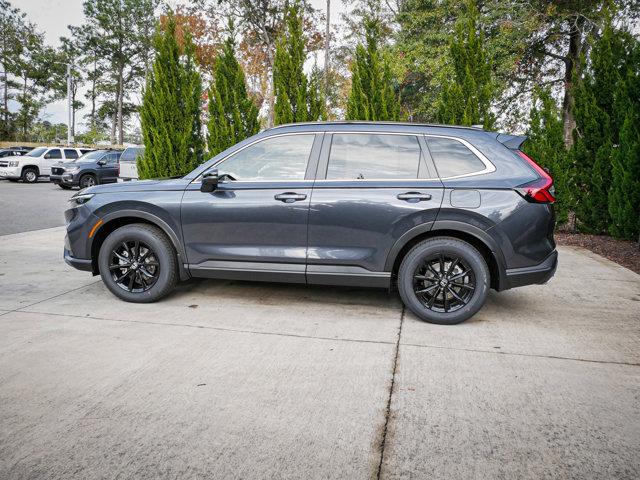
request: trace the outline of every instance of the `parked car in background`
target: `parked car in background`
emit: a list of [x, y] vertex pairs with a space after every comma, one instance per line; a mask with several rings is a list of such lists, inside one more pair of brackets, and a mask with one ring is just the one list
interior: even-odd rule
[[120, 299], [131, 302], [153, 302], [168, 294], [180, 278], [198, 277], [391, 288], [396, 286], [406, 307], [426, 322], [456, 324], [475, 315], [485, 302], [490, 288], [498, 290], [546, 282], [556, 271], [557, 259], [554, 238], [554, 200], [551, 177], [519, 149], [526, 138], [472, 128], [398, 123], [330, 122], [289, 124], [269, 129], [235, 145], [181, 178], [97, 186], [75, 194], [65, 215], [68, 224], [63, 258], [74, 267], [100, 274], [107, 288]]
[[30, 150], [26, 150], [15, 148], [6, 148], [4, 149], [0, 149], [0, 158], [10, 157], [15, 156], [21, 156], [25, 154]]
[[119, 170], [119, 159], [122, 154], [121, 150], [94, 150], [74, 160], [67, 162], [61, 162], [51, 167], [50, 181], [64, 189], [75, 187], [85, 188], [100, 184], [113, 183], [117, 181]]
[[124, 151], [120, 159], [120, 171], [118, 179], [119, 182], [135, 180], [138, 180], [137, 161], [144, 153], [144, 147], [127, 147]]
[[72, 160], [76, 159], [82, 155], [82, 150], [77, 148], [61, 147], [37, 147], [22, 156], [0, 159], [0, 177], [6, 178], [12, 181], [16, 181], [21, 180], [27, 183], [33, 183], [37, 182], [38, 178], [44, 176], [48, 177], [51, 173], [51, 167], [58, 162], [62, 160]]

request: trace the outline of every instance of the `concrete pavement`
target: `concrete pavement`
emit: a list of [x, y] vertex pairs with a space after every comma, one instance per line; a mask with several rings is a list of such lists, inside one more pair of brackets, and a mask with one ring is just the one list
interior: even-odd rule
[[96, 278], [65, 266], [61, 258], [63, 228], [0, 236], [0, 478], [417, 478], [639, 478], [640, 469], [640, 276], [584, 250], [561, 248], [559, 270], [550, 284], [491, 294], [487, 305], [470, 321], [454, 327], [425, 324], [403, 310], [397, 295], [375, 290], [197, 280], [180, 285], [177, 292], [158, 304], [140, 305], [119, 302]]

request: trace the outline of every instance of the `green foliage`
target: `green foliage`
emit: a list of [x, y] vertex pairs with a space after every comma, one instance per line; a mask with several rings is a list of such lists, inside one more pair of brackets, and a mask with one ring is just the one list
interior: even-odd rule
[[609, 191], [609, 212], [611, 219], [609, 230], [614, 237], [638, 240], [640, 235], [640, 42], [634, 40], [626, 76], [617, 84], [617, 96], [615, 104], [616, 123], [622, 122], [619, 134], [618, 146], [614, 150], [612, 160], [612, 174], [611, 187]]
[[454, 72], [453, 81], [449, 81], [443, 88], [437, 116], [439, 121], [446, 124], [469, 125], [482, 124], [485, 129], [492, 129], [496, 120], [490, 109], [492, 102], [496, 96], [496, 86], [492, 78], [492, 61], [488, 58], [484, 45], [484, 34], [478, 25], [479, 13], [473, 1], [468, 1], [466, 17], [457, 22], [454, 36], [451, 41], [449, 49]]
[[559, 223], [565, 223], [569, 212], [572, 208], [571, 167], [564, 144], [563, 131], [563, 124], [559, 109], [549, 89], [536, 89], [533, 105], [530, 112], [530, 124], [527, 134], [529, 138], [524, 145], [525, 152], [541, 166], [548, 169], [553, 179], [556, 199], [556, 218]]
[[373, 121], [390, 120], [397, 121], [400, 117], [400, 104], [394, 88], [390, 65], [378, 49], [378, 33], [380, 28], [378, 20], [368, 18], [365, 22], [365, 45], [359, 43], [356, 48], [355, 58], [351, 68], [352, 75], [351, 82], [351, 89], [347, 102], [346, 119], [351, 120], [368, 120]]
[[583, 76], [575, 80], [575, 95], [574, 114], [576, 121], [576, 129], [574, 133], [574, 145], [571, 153], [576, 173], [575, 177], [576, 205], [576, 225], [582, 231], [593, 233], [607, 233], [611, 222], [610, 209], [608, 204], [610, 190], [612, 183], [612, 164], [616, 146], [620, 144], [620, 132], [627, 115], [627, 101], [620, 98], [626, 90], [623, 85], [628, 73], [633, 67], [630, 63], [630, 55], [631, 43], [636, 42], [628, 33], [613, 29], [610, 18], [602, 34], [593, 45], [590, 64], [584, 70]]
[[200, 75], [196, 69], [193, 43], [187, 32], [184, 41], [184, 51], [181, 52], [175, 37], [176, 23], [172, 12], [168, 12], [166, 23], [157, 30], [154, 40], [155, 60], [148, 75], [140, 113], [142, 132], [145, 148], [144, 157], [138, 161], [140, 178], [164, 177], [187, 174], [203, 160], [203, 146], [200, 116], [202, 99], [202, 85]]
[[303, 20], [298, 4], [288, 9], [285, 21], [286, 25], [285, 31], [279, 38], [276, 44], [273, 79], [274, 85], [274, 94], [276, 98], [274, 109], [274, 124], [314, 121], [321, 119], [326, 119], [325, 103], [318, 84], [310, 86], [309, 81], [304, 71], [304, 65], [306, 58], [306, 47], [302, 24]]
[[257, 133], [259, 129], [258, 109], [247, 93], [244, 73], [235, 56], [235, 43], [232, 23], [230, 26], [230, 33], [223, 46], [222, 51], [216, 60], [214, 68], [214, 80], [209, 91], [208, 155], [213, 156], [241, 141]]

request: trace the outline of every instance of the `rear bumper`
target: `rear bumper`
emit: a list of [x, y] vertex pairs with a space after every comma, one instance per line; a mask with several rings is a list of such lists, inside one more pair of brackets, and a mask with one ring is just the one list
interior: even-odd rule
[[79, 270], [86, 271], [92, 271], [92, 263], [91, 259], [83, 259], [72, 257], [70, 252], [66, 247], [64, 250], [64, 261], [69, 265]]
[[555, 250], [541, 263], [531, 267], [518, 268], [506, 270], [506, 289], [535, 284], [544, 284], [554, 275], [558, 265], [557, 251]]

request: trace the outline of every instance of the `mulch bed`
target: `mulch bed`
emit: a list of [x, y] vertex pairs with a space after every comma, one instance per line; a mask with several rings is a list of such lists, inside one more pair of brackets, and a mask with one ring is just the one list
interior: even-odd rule
[[573, 246], [577, 246], [585, 248], [591, 251], [617, 263], [635, 272], [640, 274], [640, 248], [637, 242], [631, 241], [617, 240], [605, 235], [593, 235], [573, 233], [556, 232], [554, 236], [558, 245]]

